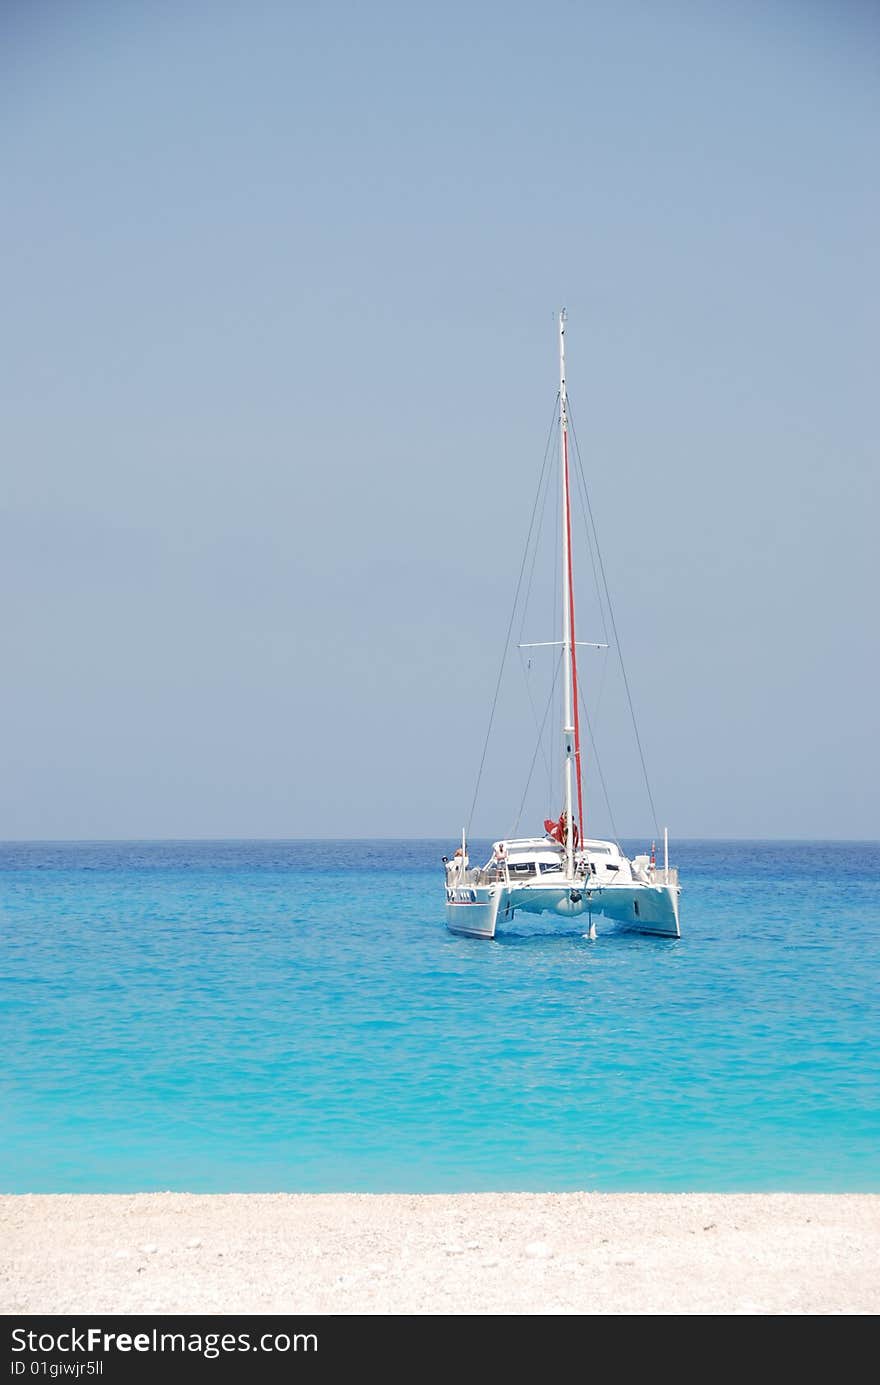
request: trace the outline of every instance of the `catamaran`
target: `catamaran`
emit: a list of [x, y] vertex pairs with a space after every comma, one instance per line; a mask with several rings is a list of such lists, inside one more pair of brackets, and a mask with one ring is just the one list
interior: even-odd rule
[[561, 580], [562, 748], [563, 808], [558, 818], [544, 819], [544, 836], [498, 838], [493, 844], [491, 857], [481, 868], [470, 865], [466, 829], [452, 858], [444, 858], [446, 922], [452, 933], [491, 940], [518, 912], [551, 915], [555, 921], [570, 928], [572, 920], [588, 915], [588, 937], [596, 937], [596, 916], [621, 929], [669, 937], [680, 937], [678, 870], [668, 864], [668, 834], [664, 828], [664, 865], [657, 865], [655, 850], [629, 859], [616, 841], [587, 838], [581, 830], [584, 819], [578, 674], [572, 551], [571, 493], [569, 454], [569, 413], [565, 368], [565, 310], [561, 311], [558, 324], [560, 377], [558, 424], [561, 512]]

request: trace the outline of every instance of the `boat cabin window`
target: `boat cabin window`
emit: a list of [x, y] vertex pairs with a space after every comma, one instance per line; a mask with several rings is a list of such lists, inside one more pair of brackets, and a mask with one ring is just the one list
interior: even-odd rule
[[532, 879], [548, 873], [559, 873], [562, 868], [562, 862], [554, 857], [547, 859], [519, 858], [515, 855], [507, 860], [507, 871], [510, 878], [525, 879]]

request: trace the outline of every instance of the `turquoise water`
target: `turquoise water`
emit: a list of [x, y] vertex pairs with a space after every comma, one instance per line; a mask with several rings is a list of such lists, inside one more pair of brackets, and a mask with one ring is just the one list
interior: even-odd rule
[[0, 1190], [16, 1192], [175, 1190], [207, 1191], [710, 1190], [880, 1190], [880, 1050], [877, 1009], [880, 844], [675, 843], [684, 886], [680, 942], [603, 933], [591, 943], [575, 925], [566, 936], [542, 934], [540, 917], [495, 943], [455, 938], [444, 929], [441, 842], [378, 842], [22, 844], [0, 846], [0, 923], [3, 929]]

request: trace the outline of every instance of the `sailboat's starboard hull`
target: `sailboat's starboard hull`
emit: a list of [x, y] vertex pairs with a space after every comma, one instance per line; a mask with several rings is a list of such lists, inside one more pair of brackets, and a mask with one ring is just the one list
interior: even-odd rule
[[591, 913], [627, 931], [656, 936], [680, 938], [679, 903], [679, 890], [677, 886], [636, 884], [604, 887], [592, 892]]

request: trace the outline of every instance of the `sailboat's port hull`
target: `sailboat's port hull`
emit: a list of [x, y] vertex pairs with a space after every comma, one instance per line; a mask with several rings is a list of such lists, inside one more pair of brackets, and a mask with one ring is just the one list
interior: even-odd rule
[[511, 923], [516, 913], [550, 914], [570, 919], [581, 917], [602, 918], [620, 928], [637, 933], [676, 938], [680, 936], [678, 900], [679, 888], [673, 885], [611, 885], [586, 889], [582, 883], [569, 884], [478, 887], [461, 886], [447, 889], [446, 914], [447, 927], [454, 933], [471, 937], [494, 938], [497, 929]]
[[499, 887], [479, 888], [460, 886], [447, 888], [446, 913], [447, 926], [451, 932], [464, 936], [490, 939], [494, 937], [501, 891]]

